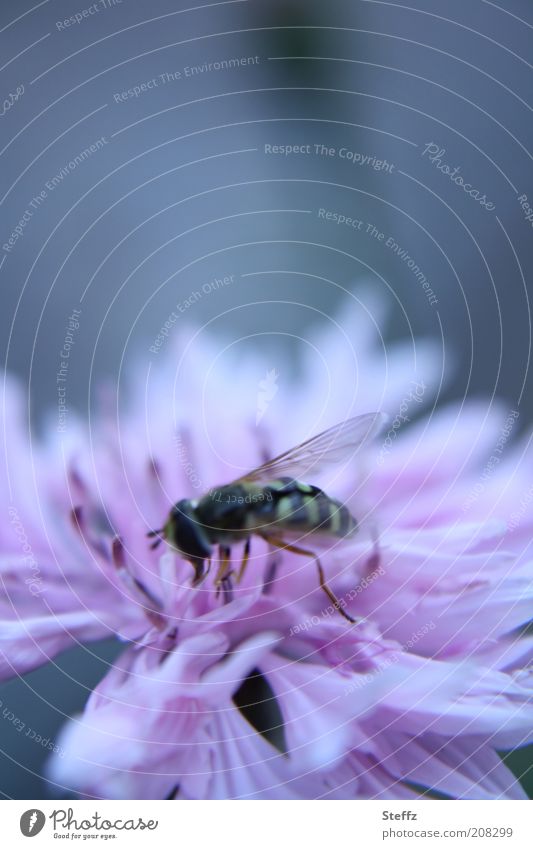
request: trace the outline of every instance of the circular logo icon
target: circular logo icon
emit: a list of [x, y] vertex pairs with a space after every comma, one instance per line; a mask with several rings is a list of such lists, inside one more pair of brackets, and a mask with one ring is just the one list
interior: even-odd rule
[[20, 819], [20, 829], [23, 835], [27, 837], [32, 837], [40, 833], [44, 826], [46, 821], [45, 813], [37, 809], [30, 809], [23, 813]]

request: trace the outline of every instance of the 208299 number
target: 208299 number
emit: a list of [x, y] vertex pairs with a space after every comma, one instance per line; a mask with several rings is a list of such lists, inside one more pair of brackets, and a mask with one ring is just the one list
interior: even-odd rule
[[469, 836], [475, 838], [492, 838], [512, 837], [513, 833], [513, 829], [510, 827], [471, 827], [469, 830]]

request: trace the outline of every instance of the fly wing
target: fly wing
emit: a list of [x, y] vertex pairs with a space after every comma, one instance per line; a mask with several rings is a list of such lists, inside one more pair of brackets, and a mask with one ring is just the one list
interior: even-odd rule
[[375, 412], [354, 417], [338, 424], [267, 462], [240, 478], [234, 482], [266, 482], [277, 478], [286, 476], [305, 481], [314, 481], [326, 470], [334, 466], [345, 465], [355, 459], [371, 442], [379, 432], [386, 419], [385, 414]]

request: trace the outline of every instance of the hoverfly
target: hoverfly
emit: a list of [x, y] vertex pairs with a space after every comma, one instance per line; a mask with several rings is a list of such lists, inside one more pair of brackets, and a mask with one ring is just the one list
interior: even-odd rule
[[148, 532], [148, 537], [157, 537], [151, 547], [155, 548], [164, 540], [194, 567], [193, 586], [197, 586], [207, 574], [205, 564], [210, 567], [214, 547], [218, 545], [220, 559], [214, 585], [220, 589], [230, 573], [231, 544], [244, 541], [244, 551], [236, 582], [241, 580], [248, 562], [252, 535], [259, 536], [274, 547], [314, 558], [320, 585], [336, 609], [351, 623], [356, 622], [341, 606], [339, 601], [326, 582], [323, 567], [316, 551], [300, 546], [298, 537], [349, 539], [358, 531], [358, 522], [345, 505], [328, 495], [321, 489], [300, 479], [314, 477], [328, 466], [345, 462], [362, 449], [377, 433], [384, 419], [381, 413], [371, 413], [352, 418], [329, 429], [293, 448], [228, 484], [213, 488], [198, 500], [182, 499], [173, 506], [162, 529]]

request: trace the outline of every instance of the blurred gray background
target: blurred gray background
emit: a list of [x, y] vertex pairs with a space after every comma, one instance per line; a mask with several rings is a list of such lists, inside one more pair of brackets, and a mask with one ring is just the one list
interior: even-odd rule
[[[259, 346], [276, 362], [291, 356], [292, 334], [306, 339], [316, 324], [316, 310], [334, 317], [342, 306], [342, 288], [355, 291], [363, 279], [381, 293], [391, 308], [387, 339], [432, 337], [440, 341], [444, 372], [454, 367], [439, 401], [471, 395], [498, 395], [519, 412], [522, 429], [532, 421], [533, 399], [529, 372], [530, 322], [528, 291], [533, 259], [532, 228], [519, 199], [525, 194], [533, 207], [531, 70], [533, 10], [528, 0], [497, 3], [426, 0], [415, 7], [372, 0], [249, 0], [206, 4], [101, 0], [95, 4], [49, 0], [36, 4], [3, 0], [0, 11], [2, 97], [0, 185], [2, 305], [0, 331], [6, 368], [21, 377], [30, 393], [35, 428], [56, 401], [56, 370], [69, 315], [81, 311], [69, 373], [68, 405], [85, 415], [97, 384], [129, 364], [153, 360], [149, 349], [170, 313], [207, 282], [234, 274], [234, 281], [183, 308], [198, 325], [205, 323], [224, 341], [260, 333], [240, 347]], [[43, 736], [54, 739], [64, 715], [80, 709], [117, 649], [104, 643], [86, 653], [72, 651], [47, 668], [0, 687], [0, 699]], [[1, 792], [10, 797], [37, 798], [48, 792], [40, 777], [46, 751], [0, 720]], [[476, 200], [450, 179], [429, 156], [438, 149], [438, 158], [480, 192]], [[321, 216], [320, 209], [357, 220], [355, 228]], [[273, 152], [273, 146], [301, 146], [298, 153]], [[421, 273], [435, 296], [432, 302], [422, 284]], [[295, 302], [281, 310], [276, 301]]]

